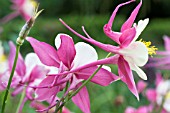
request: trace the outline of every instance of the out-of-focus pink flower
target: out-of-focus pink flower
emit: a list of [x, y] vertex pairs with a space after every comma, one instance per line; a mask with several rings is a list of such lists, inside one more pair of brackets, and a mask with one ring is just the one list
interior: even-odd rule
[[157, 94], [155, 89], [147, 89], [146, 92], [146, 96], [149, 101], [153, 103], [157, 101], [156, 100]]
[[[25, 62], [23, 59], [20, 53], [18, 59], [17, 63], [16, 68], [13, 79], [12, 80], [11, 87], [15, 89], [14, 90], [12, 93], [12, 96], [14, 96], [24, 91], [25, 91], [26, 95], [20, 107], [20, 113], [21, 111], [23, 106], [27, 99], [32, 100], [35, 98], [33, 97], [34, 91], [35, 90], [33, 87], [37, 86], [45, 77], [50, 70], [49, 67], [47, 70], [47, 67], [42, 64], [39, 59], [36, 55], [35, 53], [30, 53], [26, 55]], [[8, 62], [9, 68], [6, 72], [1, 75], [0, 80], [1, 84], [0, 85], [4, 87], [4, 89], [6, 88], [8, 81], [8, 80], [10, 76], [10, 72], [11, 72], [14, 60], [16, 49], [15, 45], [11, 42], [9, 43], [10, 47], [10, 52]]]
[[24, 19], [24, 20], [28, 21], [34, 14], [35, 13], [35, 9], [38, 4], [35, 0], [11, 0], [13, 3], [12, 8], [14, 11], [8, 15], [4, 17], [0, 20], [1, 23], [5, 23], [13, 19], [19, 15], [21, 15]]
[[170, 104], [170, 80], [166, 80], [164, 81], [163, 81], [158, 85], [156, 90], [157, 96], [156, 101], [157, 99], [157, 104], [160, 105], [162, 104], [164, 98], [163, 108], [168, 112], [170, 112], [170, 106], [169, 108]]
[[[137, 90], [132, 73], [132, 69], [133, 70], [143, 79], [146, 80], [147, 78], [146, 74], [138, 67], [144, 66], [147, 63], [148, 59], [148, 49], [146, 45], [142, 42], [140, 41], [136, 41], [136, 40], [141, 33], [149, 22], [149, 19], [142, 20], [137, 23], [139, 24], [134, 24], [134, 21], [142, 4], [142, 0], [141, 1], [131, 14], [129, 18], [127, 20], [122, 26], [120, 32], [116, 32], [111, 30], [112, 25], [117, 12], [119, 8], [134, 1], [135, 0], [132, 0], [121, 4], [117, 6], [112, 15], [109, 21], [104, 27], [104, 33], [110, 38], [114, 41], [118, 43], [120, 45], [117, 47], [109, 44], [105, 44], [96, 41], [89, 36], [83, 28], [84, 33], [87, 35], [87, 38], [81, 35], [68, 26], [65, 22], [60, 19], [60, 20], [68, 29], [81, 38], [99, 47], [108, 52], [111, 52], [118, 55], [114, 55], [117, 56], [118, 72], [120, 76], [122, 81], [126, 83], [130, 91], [139, 99], [138, 93]], [[110, 64], [113, 64], [111, 61]], [[140, 50], [140, 54], [138, 53]]]
[[27, 22], [32, 16], [33, 16], [36, 5], [37, 7], [37, 2], [34, 0], [13, 0], [11, 1], [15, 4], [12, 6], [12, 8], [20, 13]]
[[132, 107], [127, 107], [125, 111], [125, 113], [150, 113], [151, 111], [151, 107], [149, 106], [142, 106], [137, 109]]
[[[42, 100], [47, 100], [52, 97], [56, 96], [57, 93], [65, 88], [67, 82], [70, 82], [70, 87], [69, 87], [67, 92], [65, 93], [69, 93], [69, 91], [76, 90], [81, 84], [82, 80], [85, 80], [89, 78], [98, 67], [95, 63], [96, 62], [98, 57], [96, 52], [94, 48], [86, 43], [80, 42], [74, 45], [74, 43], [71, 37], [65, 34], [60, 34], [56, 36], [55, 43], [57, 50], [56, 50], [51, 46], [43, 42], [39, 42], [38, 40], [31, 38], [27, 38], [27, 39], [31, 44], [35, 52], [43, 63], [48, 66], [53, 66], [59, 68], [58, 73], [48, 76], [40, 83], [38, 87], [40, 87], [36, 90], [37, 98], [35, 99], [39, 100], [44, 101]], [[85, 86], [72, 98], [72, 100], [83, 112], [90, 113], [90, 104], [88, 92]], [[93, 82], [100, 85], [105, 86], [109, 85], [113, 81], [118, 79], [119, 78], [107, 70], [103, 68], [101, 68], [97, 74], [92, 78], [91, 82]]]
[[170, 37], [166, 36], [163, 36], [164, 42], [165, 51], [157, 51], [157, 55], [161, 56], [162, 57], [152, 58], [151, 59], [152, 62], [147, 65], [147, 66], [161, 68], [159, 69], [164, 69], [169, 70], [170, 68]]
[[137, 84], [138, 93], [139, 93], [143, 92], [146, 87], [147, 87], [147, 83], [142, 80], [139, 80]]

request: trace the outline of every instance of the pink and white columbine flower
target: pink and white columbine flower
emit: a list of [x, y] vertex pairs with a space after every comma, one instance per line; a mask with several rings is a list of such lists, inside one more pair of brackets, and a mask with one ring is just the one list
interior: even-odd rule
[[[89, 78], [98, 67], [95, 63], [96, 62], [98, 57], [96, 52], [94, 48], [91, 46], [83, 42], [80, 42], [74, 45], [74, 43], [72, 39], [69, 35], [64, 34], [60, 34], [56, 36], [55, 43], [57, 50], [56, 50], [51, 46], [46, 43], [42, 42], [39, 42], [38, 40], [31, 38], [27, 38], [27, 39], [31, 44], [35, 52], [38, 56], [40, 58], [41, 62], [48, 66], [53, 66], [59, 68], [58, 73], [57, 73], [52, 76], [48, 76], [41, 82], [37, 88], [36, 93], [37, 97], [36, 99], [41, 101], [50, 99], [51, 98], [55, 98], [56, 94], [60, 91], [64, 89], [66, 87], [66, 83], [69, 81], [70, 85], [67, 92], [65, 93], [69, 93], [69, 91], [73, 91], [77, 89], [81, 84], [82, 80], [85, 80]], [[72, 100], [83, 112], [90, 113], [90, 104], [88, 92], [85, 86], [72, 98]], [[109, 85], [113, 81], [118, 79], [119, 78], [107, 70], [102, 68], [101, 68], [97, 74], [95, 75], [91, 81], [95, 83], [100, 85], [105, 86]]]
[[[143, 42], [139, 41], [136, 41], [137, 39], [148, 23], [149, 21], [149, 19], [141, 20], [137, 23], [139, 24], [135, 24], [134, 21], [139, 10], [142, 4], [142, 0], [141, 1], [137, 7], [134, 10], [131, 15], [126, 22], [122, 25], [121, 30], [120, 32], [116, 32], [111, 30], [114, 19], [119, 8], [125, 5], [130, 3], [135, 0], [132, 0], [121, 4], [117, 6], [112, 15], [109, 21], [104, 27], [104, 33], [110, 38], [114, 41], [118, 43], [120, 45], [117, 47], [109, 44], [105, 44], [96, 41], [89, 36], [84, 29], [84, 26], [83, 29], [84, 32], [87, 36], [87, 38], [81, 35], [68, 26], [65, 22], [60, 19], [60, 20], [68, 29], [81, 38], [99, 47], [108, 52], [111, 52], [118, 55], [115, 56], [117, 56], [118, 72], [123, 82], [125, 82], [132, 93], [139, 99], [138, 94], [134, 80], [131, 69], [132, 70], [134, 70], [142, 79], [146, 80], [147, 78], [146, 74], [138, 67], [144, 66], [147, 63], [148, 59], [148, 50], [147, 46]], [[113, 64], [111, 61], [110, 64]], [[140, 50], [140, 54], [138, 53]]]

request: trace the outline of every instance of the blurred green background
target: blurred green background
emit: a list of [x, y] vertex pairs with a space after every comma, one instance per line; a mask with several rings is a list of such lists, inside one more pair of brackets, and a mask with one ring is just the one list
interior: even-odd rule
[[[58, 33], [66, 33], [72, 36], [75, 42], [83, 41], [68, 30], [60, 23], [58, 19], [61, 18], [74, 29], [80, 33], [83, 34], [81, 27], [83, 25], [92, 38], [102, 42], [107, 43], [116, 44], [107, 37], [103, 32], [103, 27], [107, 22], [116, 6], [121, 3], [128, 0], [37, 0], [40, 4], [40, 9], [44, 9], [43, 13], [39, 16], [29, 36], [33, 37], [37, 39], [48, 43], [54, 46], [54, 39]], [[127, 106], [132, 106], [136, 107], [149, 103], [142, 95], [139, 102], [130, 92], [124, 83], [118, 81], [106, 87], [102, 87], [91, 83], [88, 84], [88, 89], [90, 93], [91, 107], [92, 113], [123, 113]], [[153, 45], [157, 46], [160, 51], [163, 45], [162, 35], [170, 35], [170, 10], [169, 3], [170, 5], [170, 0], [143, 0], [143, 4], [141, 9], [137, 17], [136, 22], [141, 19], [150, 18], [150, 22], [149, 24], [140, 37], [141, 38], [147, 41], [152, 41]], [[3, 31], [0, 35], [0, 40], [3, 41], [3, 45], [5, 48], [7, 55], [9, 51], [8, 42], [10, 40], [15, 41], [21, 28], [25, 22], [21, 17], [18, 17], [5, 24], [0, 24]], [[123, 23], [129, 16], [132, 11], [137, 5], [140, 1], [138, 0], [137, 1], [129, 5], [122, 7], [119, 11], [114, 22], [113, 30], [118, 31]], [[12, 3], [8, 0], [0, 0], [1, 7], [0, 8], [0, 19], [13, 11], [10, 8]], [[18, 95], [17, 98], [10, 98], [7, 107], [7, 113], [12, 113], [15, 111], [20, 95]], [[21, 48], [21, 53], [25, 56], [29, 52], [33, 52], [32, 48], [26, 40], [24, 44]], [[82, 113], [71, 101], [66, 105], [73, 113]], [[33, 109], [29, 107], [29, 102], [27, 102], [24, 108], [24, 113], [34, 113]], [[100, 58], [103, 58], [108, 54], [95, 46]], [[150, 83], [152, 83], [154, 73], [148, 73]], [[0, 92], [0, 107], [2, 103], [3, 93], [4, 92]], [[112, 71], [117, 74], [117, 70], [115, 66], [112, 66]], [[139, 78], [138, 78], [134, 72], [135, 79], [137, 82]], [[147, 74], [148, 69], [145, 69]]]

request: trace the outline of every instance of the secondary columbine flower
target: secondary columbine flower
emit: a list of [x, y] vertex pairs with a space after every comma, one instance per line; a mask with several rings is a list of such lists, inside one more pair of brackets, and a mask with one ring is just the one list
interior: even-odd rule
[[11, 20], [19, 15], [20, 15], [27, 21], [34, 15], [35, 9], [38, 4], [35, 0], [10, 0], [13, 2], [12, 9], [15, 11], [1, 19], [1, 22], [4, 23], [5, 23]]
[[4, 54], [4, 49], [2, 45], [2, 42], [0, 40], [0, 74], [4, 73], [6, 71], [7, 67], [7, 60], [5, 55]]
[[36, 5], [37, 7], [37, 2], [34, 0], [12, 0], [13, 4], [14, 3], [13, 7], [16, 11], [20, 12], [20, 13], [24, 18], [27, 22], [32, 16], [33, 16]]
[[[20, 113], [21, 111], [23, 106], [26, 100], [33, 100], [34, 98], [33, 94], [35, 89], [31, 87], [33, 87], [37, 86], [47, 74], [49, 71], [52, 72], [50, 69], [52, 68], [50, 67], [44, 66], [40, 61], [38, 57], [37, 57], [35, 53], [30, 53], [26, 55], [25, 62], [23, 59], [20, 53], [18, 59], [14, 76], [12, 80], [11, 87], [15, 89], [14, 90], [12, 93], [12, 96], [14, 96], [24, 91], [26, 95], [21, 106], [20, 107]], [[13, 64], [15, 55], [16, 48], [14, 44], [11, 42], [9, 43], [10, 47], [10, 52], [8, 61], [9, 63], [8, 70], [6, 70], [5, 74], [4, 72], [0, 78], [0, 86], [4, 88], [7, 86], [8, 81]]]
[[169, 70], [170, 68], [170, 37], [166, 36], [164, 36], [163, 39], [164, 39], [164, 43], [165, 51], [157, 51], [157, 55], [161, 56], [160, 57], [154, 58], [149, 59], [152, 61], [146, 66], [156, 67], [162, 69], [164, 69]]
[[[60, 34], [56, 36], [55, 43], [57, 50], [56, 50], [51, 46], [43, 42], [40, 42], [35, 39], [31, 38], [27, 38], [27, 39], [31, 44], [34, 49], [35, 53], [39, 56], [40, 59], [45, 65], [50, 66], [58, 67], [59, 69], [58, 73], [55, 74], [61, 73], [61, 75], [59, 75], [47, 76], [40, 84], [37, 88], [36, 92], [37, 96], [36, 100], [47, 100], [56, 96], [57, 93], [62, 90], [66, 87], [66, 83], [69, 82], [70, 86], [67, 91], [66, 94], [70, 91], [73, 91], [77, 89], [81, 84], [82, 80], [85, 80], [89, 78], [98, 67], [94, 63], [90, 63], [96, 61], [98, 56], [94, 48], [86, 43], [80, 42], [74, 45], [74, 43], [71, 37], [65, 34]], [[82, 111], [86, 113], [90, 113], [90, 105], [88, 92], [85, 86], [72, 98], [72, 100]], [[105, 86], [109, 85], [113, 81], [118, 79], [118, 77], [113, 74], [105, 69], [101, 68], [97, 74], [95, 75], [91, 81], [95, 83], [100, 85]], [[80, 67], [85, 67], [83, 68]]]
[[[131, 0], [131, 1], [123, 3], [117, 6], [112, 15], [109, 21], [104, 27], [104, 33], [111, 39], [119, 44], [119, 47], [114, 46], [109, 44], [104, 44], [96, 41], [89, 36], [84, 29], [84, 26], [83, 29], [84, 32], [87, 36], [87, 38], [81, 35], [68, 26], [65, 22], [60, 19], [60, 20], [68, 29], [81, 38], [99, 47], [108, 52], [116, 53], [118, 57], [118, 63], [117, 61], [118, 66], [118, 70], [119, 74], [121, 77], [123, 82], [125, 82], [128, 86], [131, 92], [138, 98], [138, 95], [131, 69], [132, 70], [134, 70], [142, 79], [146, 80], [147, 78], [146, 74], [138, 67], [144, 66], [147, 63], [148, 59], [148, 53], [152, 54], [153, 53], [155, 48], [149, 48], [150, 46], [147, 42], [141, 41], [136, 41], [136, 40], [141, 33], [149, 22], [149, 19], [141, 20], [137, 24], [131, 25], [133, 24], [137, 14], [142, 4], [142, 0], [139, 4], [134, 10], [128, 20], [123, 24], [120, 32], [115, 32], [111, 30], [112, 24], [119, 8], [124, 5], [131, 3], [131, 2], [135, 0]], [[111, 61], [110, 64], [113, 64]], [[138, 53], [140, 50], [140, 54]]]

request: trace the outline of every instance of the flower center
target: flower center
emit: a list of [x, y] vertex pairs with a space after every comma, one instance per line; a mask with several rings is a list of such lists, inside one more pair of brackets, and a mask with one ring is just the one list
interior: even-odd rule
[[151, 56], [156, 54], [156, 50], [157, 50], [159, 49], [154, 46], [151, 46], [152, 43], [149, 41], [148, 42], [141, 39], [139, 41], [145, 44], [146, 47], [148, 51], [148, 53], [151, 57], [153, 57]]
[[35, 7], [39, 4], [34, 0], [30, 0], [31, 4]]
[[170, 99], [170, 91], [165, 95], [165, 99]]
[[6, 60], [6, 56], [5, 55], [1, 55], [0, 58], [0, 63], [5, 61]]

